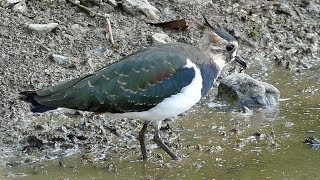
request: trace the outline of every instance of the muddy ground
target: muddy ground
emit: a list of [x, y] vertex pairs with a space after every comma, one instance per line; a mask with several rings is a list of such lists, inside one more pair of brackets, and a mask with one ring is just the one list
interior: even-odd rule
[[[198, 28], [190, 28], [186, 30], [175, 30], [152, 26], [145, 22], [151, 21], [142, 13], [127, 13], [121, 6], [113, 7], [107, 2], [96, 3], [84, 2], [83, 4], [96, 12], [109, 13], [115, 41], [120, 45], [113, 49], [107, 36], [106, 21], [99, 17], [91, 17], [80, 9], [64, 0], [38, 0], [34, 1], [26, 0], [26, 11], [22, 12], [14, 10], [13, 5], [6, 6], [1, 3], [0, 10], [0, 90], [0, 161], [2, 165], [16, 166], [26, 163], [32, 163], [47, 159], [53, 159], [80, 150], [85, 161], [97, 161], [109, 158], [101, 155], [104, 151], [113, 152], [113, 156], [125, 158], [127, 152], [139, 155], [139, 145], [136, 137], [141, 125], [139, 121], [112, 119], [102, 115], [92, 116], [86, 113], [67, 110], [59, 110], [39, 115], [31, 113], [27, 104], [18, 100], [18, 92], [25, 90], [41, 88], [92, 72], [108, 64], [118, 60], [143, 47], [152, 46], [151, 36], [157, 32], [165, 33], [171, 38], [176, 41], [192, 44], [196, 44], [200, 39], [203, 30]], [[183, 18], [204, 23], [201, 13], [206, 14], [212, 24], [221, 23], [238, 39], [240, 46], [240, 53], [247, 61], [249, 65], [260, 65], [262, 75], [265, 68], [264, 64], [271, 63], [275, 66], [283, 66], [284, 71], [291, 70], [299, 73], [319, 65], [320, 52], [319, 48], [320, 10], [320, 0], [271, 1], [223, 0], [210, 2], [206, 1], [194, 3], [171, 0], [160, 1], [156, 0], [148, 1], [160, 11], [160, 17], [157, 21], [165, 21]], [[179, 124], [169, 123], [174, 129], [163, 127], [164, 140], [170, 144], [174, 150], [181, 147], [175, 137], [179, 136]], [[27, 24], [58, 23], [58, 27], [50, 32], [39, 32], [28, 29]], [[61, 62], [51, 59], [52, 53], [68, 57], [66, 61]], [[152, 154], [156, 158], [161, 158], [158, 154]]]

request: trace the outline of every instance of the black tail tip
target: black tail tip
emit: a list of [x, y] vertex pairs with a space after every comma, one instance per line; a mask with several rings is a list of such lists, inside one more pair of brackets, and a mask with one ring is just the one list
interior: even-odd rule
[[31, 105], [30, 110], [34, 113], [42, 113], [48, 111], [57, 109], [57, 107], [52, 107], [40, 104], [35, 98], [37, 95], [36, 91], [24, 91], [19, 93], [21, 96], [20, 95], [19, 99], [26, 102], [31, 103]]
[[36, 91], [22, 91], [24, 92], [19, 92], [20, 96], [19, 99], [23, 101], [28, 102], [32, 104], [35, 104], [33, 103], [39, 104], [34, 98], [37, 94], [36, 95]]
[[57, 109], [57, 107], [52, 107], [39, 104], [37, 105], [32, 105], [30, 109], [32, 111], [30, 112], [37, 113], [43, 113], [48, 111]]

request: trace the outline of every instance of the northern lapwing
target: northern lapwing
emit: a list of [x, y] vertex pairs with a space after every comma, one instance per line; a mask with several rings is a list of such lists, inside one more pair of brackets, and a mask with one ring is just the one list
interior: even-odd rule
[[[154, 139], [155, 143], [159, 146], [174, 159], [178, 159], [178, 156], [170, 150], [168, 146], [163, 143], [159, 134], [159, 130], [164, 119], [176, 116], [188, 110], [200, 100], [209, 90], [213, 86], [221, 71], [227, 63], [235, 61], [246, 68], [246, 63], [237, 55], [238, 43], [225, 29], [218, 27], [213, 29], [215, 34], [207, 30], [211, 38], [204, 39], [198, 47], [180, 43], [158, 45], [140, 50], [130, 55], [115, 63], [109, 65], [91, 74], [81, 77], [53, 86], [38, 90], [21, 92], [21, 99], [32, 104], [31, 111], [41, 113], [61, 107], [85, 111], [101, 113], [108, 113], [117, 117], [143, 120], [144, 122], [138, 138], [140, 143], [143, 160], [147, 159], [145, 140], [145, 134], [148, 126], [151, 122], [155, 128]], [[226, 42], [222, 49], [212, 43], [212, 35], [218, 38], [220, 42]]]

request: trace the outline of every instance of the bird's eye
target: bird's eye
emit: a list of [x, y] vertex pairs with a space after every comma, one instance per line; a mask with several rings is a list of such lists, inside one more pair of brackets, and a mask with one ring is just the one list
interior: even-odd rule
[[229, 51], [229, 52], [234, 50], [235, 46], [234, 44], [230, 44], [226, 46], [226, 50]]

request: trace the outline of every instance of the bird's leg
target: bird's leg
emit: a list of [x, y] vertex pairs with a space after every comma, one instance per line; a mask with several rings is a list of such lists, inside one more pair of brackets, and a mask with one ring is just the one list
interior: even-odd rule
[[143, 159], [143, 160], [147, 160], [146, 148], [145, 143], [145, 134], [147, 130], [147, 128], [150, 123], [151, 122], [145, 121], [141, 130], [139, 133], [139, 137], [138, 138], [140, 142], [140, 147]]
[[171, 151], [162, 141], [159, 133], [161, 125], [161, 121], [157, 123], [155, 128], [154, 141], [155, 143], [171, 156], [173, 160], [178, 160], [179, 158], [176, 154]]

